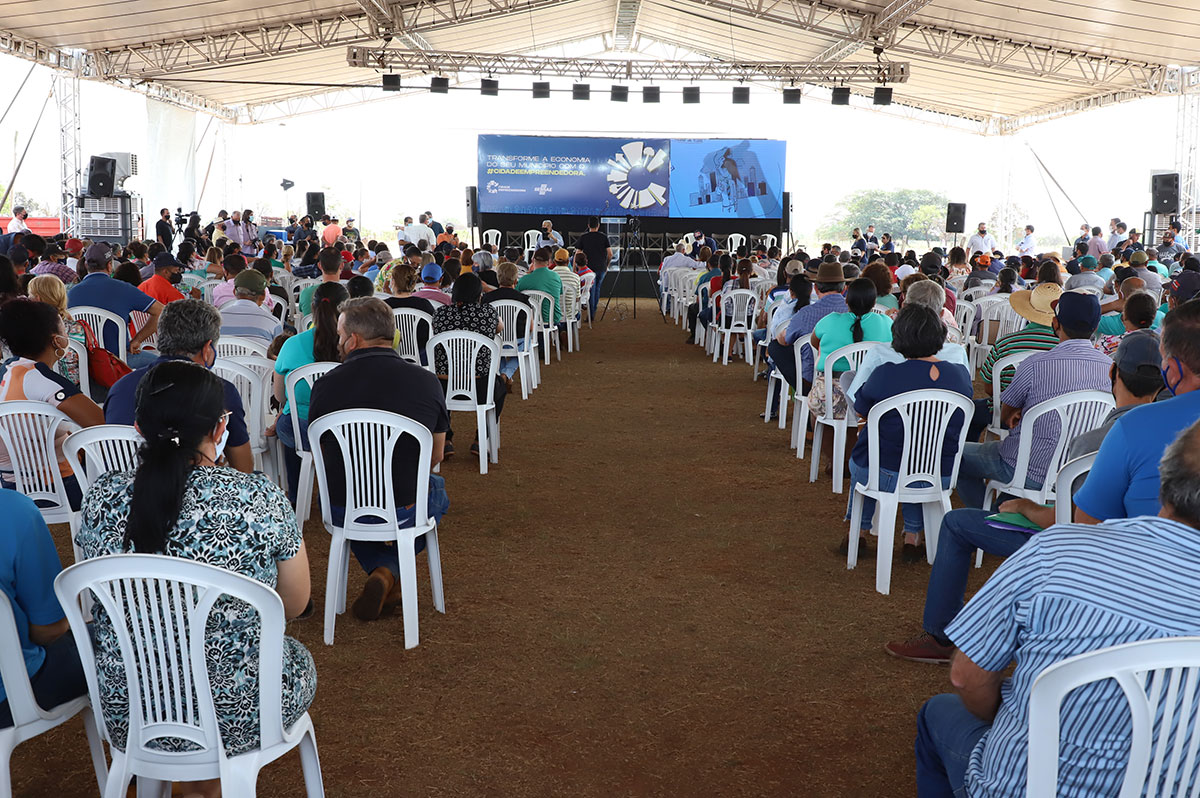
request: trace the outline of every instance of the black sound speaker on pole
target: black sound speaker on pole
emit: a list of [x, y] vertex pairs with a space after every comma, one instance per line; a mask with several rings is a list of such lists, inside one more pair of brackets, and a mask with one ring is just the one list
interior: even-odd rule
[[325, 206], [325, 198], [323, 192], [306, 192], [306, 213], [315, 220], [319, 220], [326, 213]]
[[1152, 211], [1156, 214], [1175, 214], [1179, 212], [1179, 193], [1180, 175], [1176, 173], [1154, 174], [1151, 179]]
[[790, 192], [782, 192], [781, 233], [790, 233], [791, 202], [790, 197]]
[[116, 163], [115, 159], [97, 156], [91, 156], [89, 163], [88, 188], [88, 196], [100, 198], [112, 197], [115, 181]]
[[477, 187], [473, 185], [466, 186], [466, 217], [469, 227], [478, 227], [480, 223], [478, 216], [478, 202]]
[[947, 207], [946, 224], [945, 231], [949, 233], [961, 233], [965, 231], [965, 221], [966, 205], [962, 203], [949, 203]]

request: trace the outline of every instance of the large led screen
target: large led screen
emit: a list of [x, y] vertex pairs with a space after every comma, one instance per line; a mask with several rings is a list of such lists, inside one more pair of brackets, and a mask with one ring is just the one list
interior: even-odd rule
[[785, 155], [785, 142], [769, 140], [671, 139], [671, 162], [669, 216], [679, 218], [781, 218]]

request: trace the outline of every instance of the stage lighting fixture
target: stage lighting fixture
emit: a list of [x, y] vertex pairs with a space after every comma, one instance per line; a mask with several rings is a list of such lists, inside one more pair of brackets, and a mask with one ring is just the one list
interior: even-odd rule
[[431, 79], [430, 90], [431, 93], [435, 93], [448, 94], [449, 82], [448, 78], [442, 77], [434, 77]]
[[831, 101], [832, 105], [850, 105], [850, 89], [847, 87], [836, 87], [832, 89], [832, 97]]
[[285, 191], [287, 191], [295, 185], [294, 181], [284, 178], [281, 182], [281, 188]]
[[493, 79], [481, 79], [480, 94], [483, 96], [498, 96], [499, 88], [498, 80]]
[[750, 89], [746, 86], [735, 86], [732, 90], [732, 100], [733, 104], [749, 104], [750, 98]]
[[399, 91], [401, 88], [401, 76], [397, 74], [384, 74], [382, 77], [382, 87], [384, 91]]
[[683, 103], [688, 104], [696, 104], [700, 102], [700, 87], [683, 87]]
[[572, 85], [572, 100], [590, 100], [590, 84], [581, 83], [577, 83]]
[[642, 90], [642, 95], [643, 103], [660, 103], [660, 88], [656, 86], [645, 86]]
[[879, 86], [874, 89], [873, 100], [873, 105], [891, 105], [893, 96], [893, 87]]
[[550, 97], [550, 82], [534, 82], [532, 88], [532, 97], [535, 99], [546, 99]]
[[627, 102], [628, 100], [629, 90], [627, 86], [619, 85], [611, 85], [610, 98], [612, 102]]
[[802, 95], [802, 90], [798, 88], [783, 88], [783, 104], [800, 104]]

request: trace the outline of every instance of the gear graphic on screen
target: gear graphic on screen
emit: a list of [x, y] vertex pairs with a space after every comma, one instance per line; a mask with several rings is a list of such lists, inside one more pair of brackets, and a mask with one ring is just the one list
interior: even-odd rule
[[657, 149], [640, 141], [626, 143], [607, 163], [611, 166], [607, 176], [610, 193], [614, 195], [621, 207], [631, 211], [666, 205], [667, 200], [667, 179], [665, 175], [656, 174], [669, 162], [667, 148]]

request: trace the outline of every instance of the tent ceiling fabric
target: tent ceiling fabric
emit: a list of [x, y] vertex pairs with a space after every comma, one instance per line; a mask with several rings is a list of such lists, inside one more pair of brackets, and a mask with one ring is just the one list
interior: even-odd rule
[[[844, 60], [849, 63], [872, 63], [877, 42], [890, 60], [910, 62], [909, 81], [894, 86], [896, 104], [966, 119], [985, 133], [1003, 132], [1082, 108], [1182, 90], [1178, 67], [1197, 63], [1189, 43], [1200, 37], [1200, 15], [1184, 13], [1174, 0], [1109, 0], [1083, 8], [1077, 0], [1028, 0], [1017, 10], [1009, 0], [642, 0], [634, 3], [633, 42], [664, 44], [704, 58], [743, 61]], [[354, 3], [284, 2], [280, 0], [201, 0], [183, 6], [148, 0], [8, 0], [0, 27], [0, 50], [52, 64], [83, 55], [83, 76], [135, 86], [151, 80], [183, 95], [222, 106], [229, 118], [258, 122], [265, 106], [343, 86], [375, 86], [380, 80], [376, 71], [348, 66], [345, 51], [350, 44], [415, 48], [449, 52], [534, 53], [585, 40], [612, 42], [620, 6], [627, 27], [631, 0], [360, 0]], [[641, 58], [635, 47], [615, 57]]]

